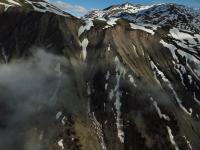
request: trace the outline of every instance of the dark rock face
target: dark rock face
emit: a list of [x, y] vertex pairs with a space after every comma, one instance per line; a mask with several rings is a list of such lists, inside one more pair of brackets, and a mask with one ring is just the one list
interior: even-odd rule
[[[118, 150], [169, 150], [173, 149], [190, 150], [200, 150], [200, 125], [199, 121], [200, 109], [200, 91], [199, 68], [200, 60], [199, 49], [200, 37], [198, 32], [191, 29], [191, 31], [175, 30], [173, 25], [165, 24], [154, 29], [152, 25], [136, 27], [129, 20], [119, 19], [110, 24], [106, 21], [96, 19], [84, 21], [71, 16], [61, 16], [48, 12], [44, 13], [33, 11], [26, 11], [19, 7], [12, 7], [0, 14], [0, 58], [1, 62], [0, 69], [0, 146], [7, 150], [45, 150], [74, 149], [94, 150], [99, 149]], [[172, 33], [176, 33], [179, 39]], [[190, 42], [192, 36], [194, 41]]]

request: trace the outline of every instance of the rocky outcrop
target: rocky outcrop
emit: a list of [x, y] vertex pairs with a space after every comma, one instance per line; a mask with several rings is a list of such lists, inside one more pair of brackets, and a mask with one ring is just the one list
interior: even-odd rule
[[[41, 150], [46, 149], [97, 149], [120, 150], [165, 149], [198, 150], [200, 146], [199, 141], [200, 135], [199, 131], [200, 97], [199, 63], [200, 58], [199, 51], [200, 36], [197, 30], [185, 30], [169, 24], [139, 24], [123, 18], [89, 18], [84, 20], [76, 18], [70, 15], [66, 16], [60, 15], [50, 12], [41, 12], [24, 9], [20, 7], [12, 7], [0, 14], [0, 55], [1, 60], [0, 71], [0, 91], [1, 95], [0, 106], [0, 129], [0, 140], [0, 147], [10, 150], [14, 148], [22, 150], [37, 149]], [[148, 10], [153, 12], [152, 7]], [[8, 72], [9, 68], [13, 71]]]

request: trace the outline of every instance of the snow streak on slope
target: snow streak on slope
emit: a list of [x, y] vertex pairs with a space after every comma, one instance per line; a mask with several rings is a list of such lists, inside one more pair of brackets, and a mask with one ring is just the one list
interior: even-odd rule
[[25, 3], [30, 4], [33, 8], [35, 11], [42, 12], [42, 13], [49, 12], [62, 16], [69, 17], [71, 16], [58, 8], [51, 4], [46, 1], [37, 1], [25, 0]]
[[11, 4], [12, 4], [16, 5], [21, 6], [19, 3], [13, 0], [6, 0]]
[[[8, 8], [12, 7], [13, 6], [17, 6], [15, 5], [17, 4], [10, 3], [6, 3], [0, 2], [0, 5], [2, 5], [6, 8], [4, 8], [4, 12], [8, 10]], [[18, 6], [20, 6], [20, 5], [16, 5]]]
[[58, 142], [58, 146], [61, 147], [62, 150], [64, 150], [63, 138], [62, 140], [61, 138]]
[[179, 61], [175, 53], [175, 49], [176, 51], [177, 49], [174, 45], [166, 43], [165, 41], [161, 40], [160, 43], [164, 45], [163, 46], [169, 49], [172, 54], [173, 57], [178, 63]]
[[109, 94], [109, 98], [112, 100], [114, 98], [115, 98], [115, 102], [114, 103], [116, 111], [116, 124], [118, 131], [118, 136], [121, 142], [124, 143], [124, 137], [123, 124], [123, 120], [121, 118], [121, 99], [120, 101], [121, 97], [121, 92], [119, 88], [120, 86], [120, 82], [121, 78], [125, 78], [126, 71], [124, 67], [121, 64], [118, 57], [116, 55], [115, 59], [116, 69], [115, 67], [116, 75], [116, 84], [113, 90], [112, 88]]
[[87, 54], [87, 47], [89, 43], [88, 39], [86, 38], [82, 41], [81, 45], [82, 49], [81, 54], [81, 58], [84, 60], [86, 60]]
[[[192, 115], [192, 111], [190, 110], [189, 112], [182, 104], [182, 102], [178, 96], [171, 83], [166, 77], [162, 71], [160, 71], [153, 61], [150, 61], [151, 67], [155, 72], [153, 72], [157, 75], [155, 76], [159, 75], [162, 79], [168, 86], [172, 92], [175, 97], [176, 101], [181, 109], [186, 113], [189, 115]], [[158, 78], [157, 80], [159, 80]]]
[[84, 34], [85, 31], [89, 31], [91, 28], [92, 27], [94, 26], [93, 23], [92, 19], [88, 19], [86, 20], [85, 21], [86, 26], [85, 24], [85, 26], [81, 26], [79, 29], [78, 34], [78, 36], [81, 36], [83, 32]]
[[175, 150], [179, 150], [179, 149], [174, 139], [174, 137], [172, 133], [172, 129], [171, 131], [170, 127], [167, 126], [167, 130], [169, 135], [170, 140], [175, 149]]
[[181, 31], [180, 30], [176, 28], [171, 28], [169, 32], [170, 32], [169, 37], [172, 37], [174, 42], [179, 46], [183, 48], [183, 49], [187, 49], [189, 51], [197, 54], [198, 48], [200, 48], [200, 39], [198, 35], [199, 34], [195, 34], [189, 31], [187, 31], [189, 33], [186, 33], [186, 31]]
[[170, 120], [169, 116], [166, 115], [162, 113], [159, 107], [158, 108], [158, 104], [151, 96], [150, 100], [152, 101], [155, 108], [160, 118], [162, 118], [168, 121], [170, 121]]
[[[178, 60], [178, 59], [175, 53], [175, 50], [177, 50], [177, 52], [181, 57], [186, 59], [186, 62], [187, 66], [191, 66], [191, 63], [193, 67], [191, 68], [194, 72], [194, 75], [200, 77], [200, 60], [199, 53], [200, 41], [199, 34], [195, 34], [188, 31], [188, 33], [181, 31], [180, 30], [176, 28], [173, 28], [169, 30], [170, 34], [168, 36], [172, 38], [172, 40], [176, 45], [176, 46], [167, 43], [162, 40], [159, 42], [161, 43], [171, 51], [174, 59]], [[178, 47], [180, 48], [177, 48]]]
[[144, 26], [138, 25], [131, 23], [130, 24], [131, 28], [136, 30], [140, 30], [150, 33], [152, 35], [156, 34], [155, 33], [153, 30], [145, 28]]

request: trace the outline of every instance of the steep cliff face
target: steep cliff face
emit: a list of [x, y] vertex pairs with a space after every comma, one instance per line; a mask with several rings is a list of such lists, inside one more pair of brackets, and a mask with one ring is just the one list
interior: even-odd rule
[[[197, 16], [195, 12], [184, 10], [182, 6], [170, 5], [159, 5], [146, 7], [127, 4], [119, 6], [114, 6], [101, 11], [94, 11], [81, 20], [65, 13], [61, 14], [59, 9], [53, 7], [50, 11], [42, 11], [33, 7], [32, 3], [39, 3], [34, 7], [45, 6], [38, 1], [27, 1], [28, 8], [24, 6], [25, 2], [17, 1], [21, 6], [12, 4], [5, 12], [4, 7], [11, 2], [0, 3], [0, 58], [1, 62], [0, 69], [0, 147], [7, 149], [33, 150], [54, 149], [100, 149], [117, 150], [168, 149], [198, 150], [200, 146], [200, 125], [199, 121], [200, 109], [200, 67], [200, 36]], [[183, 16], [193, 16], [193, 24], [189, 20], [184, 20], [183, 26], [176, 26], [177, 18], [172, 16], [180, 16], [176, 12], [177, 7]], [[151, 20], [157, 20], [153, 15], [147, 15], [144, 11], [157, 16], [161, 19], [165, 18], [161, 24], [159, 20], [150, 24]], [[158, 12], [159, 8], [168, 8], [165, 12]], [[129, 16], [136, 17], [139, 21], [127, 17], [127, 11]]]

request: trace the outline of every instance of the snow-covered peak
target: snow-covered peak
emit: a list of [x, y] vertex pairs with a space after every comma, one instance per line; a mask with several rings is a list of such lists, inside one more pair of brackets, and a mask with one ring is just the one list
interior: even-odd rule
[[163, 26], [174, 26], [180, 29], [195, 31], [200, 31], [200, 14], [198, 10], [194, 10], [181, 5], [173, 4], [157, 4], [148, 6], [134, 5], [127, 3], [124, 4], [111, 6], [105, 9], [101, 10], [95, 10], [87, 14], [85, 17], [95, 19], [104, 18], [108, 19], [113, 17], [126, 19], [134, 23], [143, 24], [149, 24]]
[[102, 10], [94, 10], [87, 14], [86, 17], [89, 18], [93, 18], [93, 19], [97, 18], [101, 18], [116, 17], [123, 13], [136, 13], [143, 10], [153, 7], [154, 5], [147, 6], [135, 5], [128, 3], [124, 3], [126, 4], [118, 5], [114, 5], [109, 7]]
[[44, 13], [46, 12], [50, 12], [58, 15], [65, 16], [71, 16], [71, 15], [58, 8], [52, 4], [47, 0], [2, 0], [4, 1], [0, 2], [0, 5], [3, 5], [4, 7], [4, 11], [7, 11], [9, 8], [14, 7], [21, 7], [29, 9], [32, 9], [36, 11]]

